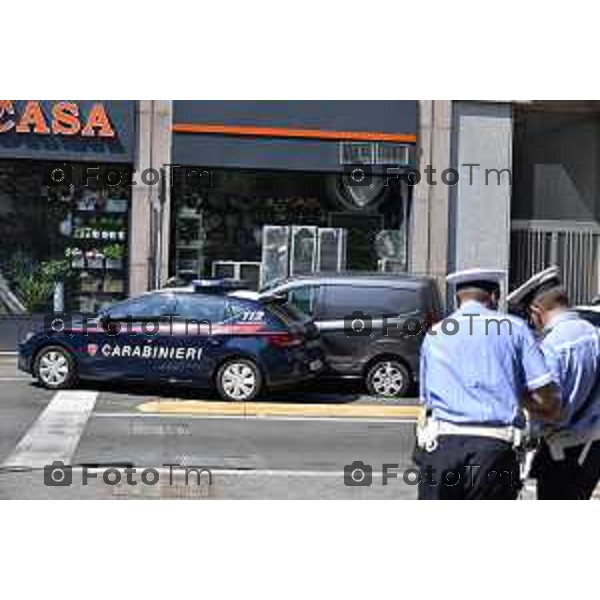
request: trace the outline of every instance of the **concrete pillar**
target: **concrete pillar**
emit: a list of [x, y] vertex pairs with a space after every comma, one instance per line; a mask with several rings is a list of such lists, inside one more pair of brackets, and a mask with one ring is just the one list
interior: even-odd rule
[[[169, 223], [170, 186], [165, 184], [166, 197], [161, 245], [159, 256], [153, 256], [155, 247], [153, 236], [156, 233], [151, 230], [152, 218], [152, 207], [159, 207], [161, 186], [156, 182], [153, 186], [148, 183], [153, 179], [148, 169], [154, 169], [159, 172], [164, 165], [170, 164], [171, 148], [171, 101], [160, 101], [145, 100], [137, 102], [136, 110], [136, 147], [134, 163], [135, 172], [133, 178], [136, 183], [132, 189], [132, 200], [130, 230], [129, 263], [129, 295], [136, 295], [148, 290], [151, 285], [154, 260], [159, 260], [161, 264], [161, 278], [164, 283], [167, 274]], [[146, 183], [142, 178], [143, 173]]]
[[[449, 187], [441, 182], [441, 172], [450, 166], [451, 152], [452, 105], [451, 101], [439, 101], [419, 101], [418, 157], [418, 166], [421, 176], [421, 182], [413, 187], [413, 198], [411, 232], [410, 271], [414, 273], [434, 276], [438, 281], [443, 292], [445, 288], [445, 276], [447, 272]], [[437, 171], [430, 176], [438, 185], [429, 185], [425, 170], [429, 166]]]
[[[154, 148], [154, 155], [160, 157], [160, 166], [171, 164], [172, 142], [172, 101], [168, 100], [155, 101]], [[160, 260], [160, 282], [161, 286], [165, 283], [168, 278], [168, 267], [170, 236], [171, 179], [171, 169], [166, 167], [165, 172], [166, 180], [163, 188], [165, 193], [162, 218], [161, 244], [159, 262]]]
[[[477, 267], [508, 269], [509, 262], [512, 152], [512, 111], [510, 103], [456, 101], [453, 106], [452, 164], [459, 172], [460, 178], [457, 185], [451, 187], [448, 265], [451, 271]], [[478, 164], [469, 168], [468, 164]]]

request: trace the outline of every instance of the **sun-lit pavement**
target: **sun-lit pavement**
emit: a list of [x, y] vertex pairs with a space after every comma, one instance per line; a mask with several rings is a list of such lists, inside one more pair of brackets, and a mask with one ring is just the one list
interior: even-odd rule
[[[39, 388], [15, 369], [13, 357], [0, 358], [0, 498], [368, 498], [415, 498], [417, 488], [404, 482], [401, 473], [412, 465], [410, 459], [414, 442], [414, 409], [407, 403], [385, 403], [369, 398], [350, 384], [325, 384], [321, 393], [306, 389], [272, 394], [247, 405], [222, 403], [210, 392], [177, 388], [143, 389], [138, 386], [91, 386], [67, 392], [55, 393]], [[44, 466], [59, 458], [73, 467], [71, 486], [48, 486], [44, 484]], [[347, 486], [344, 482], [344, 466], [359, 460], [372, 468], [372, 485]], [[106, 468], [121, 468], [118, 484], [108, 485], [102, 480]], [[144, 469], [156, 469], [160, 479], [152, 485], [142, 483], [140, 477]], [[396, 464], [386, 485], [382, 485], [382, 464]], [[183, 468], [203, 467], [211, 471], [211, 486], [206, 471], [199, 478]], [[85, 472], [88, 485], [82, 485]], [[136, 485], [126, 484], [129, 477]]]
[[[56, 393], [37, 387], [28, 376], [16, 370], [14, 357], [0, 356], [0, 499], [166, 499], [170, 498], [193, 499], [415, 499], [417, 490], [411, 478], [414, 425], [417, 410], [413, 399], [391, 402], [370, 398], [352, 383], [325, 383], [321, 387], [269, 394], [251, 403], [222, 403], [214, 393], [203, 390], [114, 385], [87, 385], [71, 391]], [[44, 468], [58, 458], [72, 468], [70, 486], [46, 486]], [[346, 466], [361, 460], [372, 485], [345, 485]], [[521, 497], [533, 500], [535, 493], [530, 481]], [[389, 475], [384, 486], [383, 465], [387, 463]]]

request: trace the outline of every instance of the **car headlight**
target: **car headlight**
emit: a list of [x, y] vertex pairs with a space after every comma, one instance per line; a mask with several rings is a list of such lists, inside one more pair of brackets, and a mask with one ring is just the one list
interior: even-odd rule
[[32, 331], [29, 332], [28, 331], [22, 341], [24, 343], [28, 342], [28, 341], [36, 334]]

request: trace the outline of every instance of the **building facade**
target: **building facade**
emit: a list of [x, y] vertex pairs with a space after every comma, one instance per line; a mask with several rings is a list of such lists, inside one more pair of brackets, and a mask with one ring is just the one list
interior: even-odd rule
[[498, 267], [509, 271], [505, 287], [514, 288], [535, 272], [553, 264], [560, 266], [573, 303], [588, 303], [599, 293], [599, 203], [598, 186], [600, 103], [595, 101], [523, 101], [513, 102], [421, 101], [420, 105], [419, 162], [422, 169], [431, 163], [439, 172], [445, 168], [455, 168], [461, 177], [455, 185], [424, 185], [414, 192], [411, 253], [413, 270], [431, 273], [441, 278], [447, 271], [478, 266]]
[[[55, 306], [83, 312], [94, 312], [103, 304], [122, 297], [129, 292], [129, 275], [132, 187], [127, 184], [127, 175], [133, 168], [136, 147], [135, 102], [85, 101], [0, 101], [0, 300], [0, 305], [11, 312], [44, 312]], [[102, 177], [111, 173], [116, 185], [102, 186]]]
[[[476, 266], [499, 267], [510, 272], [504, 287], [514, 287], [539, 268], [559, 263], [575, 302], [587, 302], [598, 293], [598, 251], [600, 206], [598, 164], [600, 147], [598, 102], [349, 101], [0, 101], [0, 304], [5, 312], [42, 312], [57, 308], [90, 313], [120, 298], [163, 285], [171, 278], [186, 280], [200, 276], [240, 277], [256, 289], [291, 274], [315, 270], [407, 271], [435, 275], [442, 285], [448, 271]], [[59, 182], [51, 179], [53, 173], [68, 176]]]
[[[319, 270], [405, 271], [408, 266], [411, 189], [400, 175], [416, 166], [418, 107], [417, 101], [269, 102], [155, 101], [91, 103], [4, 101], [0, 118], [0, 158], [6, 157], [5, 189], [0, 197], [0, 223], [11, 236], [2, 244], [0, 294], [11, 312], [41, 312], [58, 308], [89, 314], [125, 295], [134, 295], [165, 284], [169, 278], [187, 280], [199, 277], [221, 276], [241, 278], [257, 289], [291, 274]], [[76, 174], [59, 185], [45, 180], [52, 169]], [[35, 184], [36, 192], [23, 191], [19, 177]], [[117, 186], [108, 176], [119, 168], [124, 176]], [[359, 185], [353, 185], [353, 164], [361, 166]], [[104, 112], [88, 124], [90, 109]], [[382, 176], [388, 166], [395, 166], [392, 177]], [[58, 293], [51, 285], [59, 280], [63, 284]], [[27, 195], [27, 212], [22, 200]]]

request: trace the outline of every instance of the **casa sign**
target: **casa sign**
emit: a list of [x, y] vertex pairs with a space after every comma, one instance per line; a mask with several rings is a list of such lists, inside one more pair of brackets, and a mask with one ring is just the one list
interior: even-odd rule
[[18, 104], [11, 100], [0, 100], [0, 134], [11, 132], [18, 134], [32, 134], [44, 136], [64, 136], [88, 138], [116, 138], [115, 128], [103, 102], [95, 102], [85, 111], [78, 102], [65, 101], [45, 102], [46, 110], [43, 109], [41, 101], [31, 100]]

